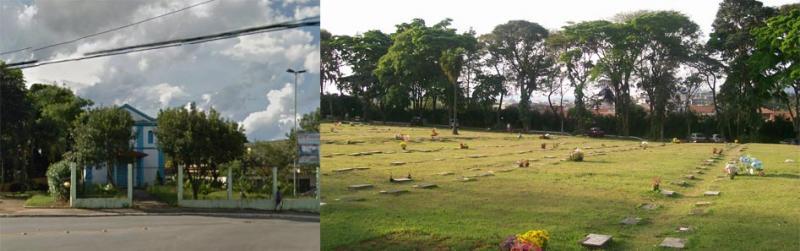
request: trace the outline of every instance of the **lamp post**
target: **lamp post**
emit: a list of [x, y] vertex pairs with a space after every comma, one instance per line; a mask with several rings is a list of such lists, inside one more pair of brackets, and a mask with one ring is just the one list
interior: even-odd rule
[[[306, 72], [306, 70], [302, 70], [296, 71], [290, 68], [286, 71], [294, 75], [294, 129], [296, 138], [297, 140], [297, 83], [298, 75]], [[293, 196], [296, 197], [296, 185], [297, 171], [296, 173], [297, 167], [297, 158], [295, 158], [293, 165]]]

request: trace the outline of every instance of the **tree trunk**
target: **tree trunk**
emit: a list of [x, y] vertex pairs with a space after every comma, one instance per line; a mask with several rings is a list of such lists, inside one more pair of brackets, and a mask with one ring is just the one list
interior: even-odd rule
[[453, 83], [453, 100], [452, 105], [453, 115], [452, 134], [455, 135], [459, 135], [458, 131], [457, 112], [457, 89], [458, 91], [457, 81]]
[[503, 99], [504, 97], [504, 93], [501, 92], [499, 102], [496, 113], [496, 124], [501, 124], [500, 115], [501, 115]]

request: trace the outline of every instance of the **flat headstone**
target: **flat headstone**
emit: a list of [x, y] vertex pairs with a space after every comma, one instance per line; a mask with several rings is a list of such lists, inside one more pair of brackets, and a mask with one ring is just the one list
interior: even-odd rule
[[326, 158], [330, 158], [334, 156], [330, 154], [325, 154], [327, 155], [322, 155], [322, 157]]
[[355, 153], [347, 154], [350, 156], [360, 156], [363, 154], [360, 152]]
[[345, 154], [343, 153], [334, 153], [331, 155], [336, 156], [341, 156]]
[[344, 197], [336, 199], [338, 201], [352, 202], [365, 201], [366, 199], [362, 197]]
[[677, 193], [675, 191], [669, 190], [661, 190], [661, 194], [665, 196], [673, 196]]
[[707, 191], [703, 193], [705, 194], [703, 195], [708, 196], [719, 196], [720, 192], [718, 191]]
[[438, 159], [434, 159], [434, 161], [442, 161], [446, 159], [441, 158], [436, 158]]
[[352, 169], [357, 170], [367, 170], [371, 168], [367, 167], [355, 167]]
[[477, 177], [483, 177], [494, 176], [494, 174], [492, 173], [487, 173], [489, 172], [477, 175]]
[[544, 158], [550, 159], [557, 158], [555, 156], [545, 156]]
[[401, 194], [410, 192], [408, 190], [400, 189], [394, 189], [390, 190], [383, 190], [378, 193], [383, 194], [398, 195]]
[[704, 166], [698, 166], [700, 167], [695, 167], [697, 168], [695, 169], [706, 170], [709, 168]]
[[354, 184], [356, 185], [352, 185], [348, 186], [348, 189], [356, 190], [367, 189], [374, 187], [372, 184]]
[[383, 152], [378, 150], [372, 150], [374, 151], [369, 151], [366, 153], [373, 154], [380, 154]]
[[472, 168], [468, 168], [467, 170], [472, 171], [477, 171], [481, 170], [481, 168], [473, 167]]
[[695, 208], [690, 211], [689, 215], [704, 215], [708, 212], [705, 209], [701, 208]]
[[465, 182], [469, 182], [476, 181], [476, 179], [472, 177], [464, 177], [460, 179], [457, 181]]
[[641, 222], [641, 218], [635, 217], [626, 217], [619, 223], [626, 225], [635, 225]]
[[471, 158], [482, 158], [487, 156], [485, 155], [469, 155], [466, 157]]
[[394, 151], [387, 151], [382, 153], [386, 154], [393, 154], [396, 152]]
[[681, 249], [685, 248], [685, 246], [686, 240], [684, 239], [671, 237], [667, 237], [661, 242], [660, 247], [672, 248]]
[[503, 173], [513, 171], [513, 168], [508, 168], [510, 169], [501, 169], [496, 171], [496, 172], [501, 173]]
[[370, 152], [361, 152], [358, 154], [365, 156], [372, 155], [372, 153]]
[[690, 179], [695, 179], [695, 176], [693, 175], [685, 175], [684, 178], [688, 179], [692, 180]]
[[582, 240], [580, 242], [581, 245], [588, 247], [598, 248], [606, 246], [612, 239], [612, 235], [593, 234], [589, 234]]
[[680, 186], [684, 186], [682, 187], [688, 186], [688, 182], [687, 182], [683, 180], [677, 180], [679, 181], [674, 181], [670, 182], [670, 184]]
[[659, 206], [655, 204], [649, 203], [645, 203], [640, 206], [640, 208], [647, 210], [653, 210], [658, 208]]
[[705, 173], [701, 170], [698, 170], [693, 173], [699, 174], [703, 174]]
[[351, 171], [356, 169], [352, 168], [342, 168], [340, 169], [334, 169], [333, 172], [346, 172]]
[[699, 201], [701, 202], [697, 202], [696, 201], [695, 206], [701, 207], [702, 206], [708, 206], [712, 204], [712, 202], [706, 201]]
[[419, 184], [412, 186], [415, 188], [429, 189], [438, 187], [438, 185], [430, 183], [421, 183], [423, 184]]
[[692, 231], [692, 228], [689, 226], [680, 226], [675, 230], [678, 232], [687, 232]]
[[414, 181], [412, 179], [406, 178], [395, 178], [397, 179], [393, 179], [392, 182], [397, 183], [402, 183]]
[[443, 176], [454, 175], [454, 173], [452, 172], [441, 172], [439, 173], [438, 174], [438, 175]]
[[391, 162], [390, 165], [395, 166], [407, 164], [405, 162], [399, 161], [393, 161], [395, 162]]

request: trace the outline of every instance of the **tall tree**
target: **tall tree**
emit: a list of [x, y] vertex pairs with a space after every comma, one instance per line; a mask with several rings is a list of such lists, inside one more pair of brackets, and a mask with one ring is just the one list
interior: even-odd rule
[[134, 125], [134, 121], [128, 112], [116, 106], [99, 108], [91, 109], [79, 115], [77, 119], [73, 122], [73, 136], [75, 141], [75, 145], [71, 153], [74, 158], [81, 166], [88, 165], [98, 168], [102, 163], [107, 168], [107, 178], [111, 184], [115, 184], [113, 177], [115, 168], [120, 161], [125, 162], [132, 161], [124, 156], [130, 151], [130, 141], [133, 137], [132, 128]]
[[793, 121], [793, 126], [796, 138], [800, 140], [800, 119], [798, 115], [800, 111], [800, 4], [782, 6], [780, 14], [767, 20], [766, 25], [753, 30], [752, 34], [756, 36], [756, 50], [750, 64], [764, 80], [770, 83], [770, 92], [785, 105], [788, 111], [789, 119]]
[[452, 20], [447, 19], [428, 27], [422, 19], [415, 19], [411, 22], [398, 25], [397, 30], [391, 37], [393, 42], [387, 53], [381, 58], [375, 72], [387, 93], [385, 97], [395, 99], [390, 103], [399, 104], [408, 101], [396, 101], [397, 99], [404, 100], [410, 100], [412, 110], [421, 117], [426, 99], [430, 99], [434, 111], [437, 99], [446, 93], [450, 86], [438, 63], [442, 54], [445, 50], [460, 47], [467, 49], [474, 47], [474, 36], [472, 40], [456, 33], [455, 29], [449, 27]]
[[244, 153], [244, 145], [246, 139], [242, 128], [235, 122], [224, 119], [212, 108], [207, 113], [197, 109], [193, 102], [186, 108], [170, 108], [160, 111], [157, 119], [159, 125], [157, 135], [159, 144], [164, 153], [168, 156], [173, 163], [187, 167], [185, 171], [190, 182], [193, 198], [197, 199], [200, 187], [205, 177], [212, 176], [219, 172], [218, 168], [220, 164], [226, 163], [240, 158]]
[[575, 99], [574, 103], [575, 107], [574, 117], [577, 131], [581, 132], [587, 129], [590, 115], [586, 105], [586, 97], [585, 93], [592, 75], [592, 71], [596, 64], [596, 59], [600, 44], [596, 36], [592, 35], [592, 31], [596, 26], [594, 22], [585, 22], [577, 24], [572, 24], [565, 26], [562, 35], [563, 39], [553, 39], [553, 46], [560, 47], [566, 50], [560, 55], [559, 60], [564, 66], [567, 78], [573, 90]]
[[9, 176], [17, 181], [26, 181], [28, 172], [28, 160], [27, 156], [30, 156], [32, 149], [30, 144], [32, 136], [31, 129], [34, 123], [35, 115], [35, 108], [30, 99], [26, 94], [27, 91], [22, 71], [18, 69], [8, 69], [4, 62], [0, 61], [0, 183], [6, 183]]
[[83, 111], [83, 110], [94, 103], [90, 100], [81, 98], [75, 95], [70, 89], [54, 85], [38, 84], [33, 84], [30, 88], [28, 95], [34, 106], [37, 112], [35, 123], [33, 129], [32, 147], [33, 151], [32, 165], [36, 171], [32, 174], [36, 177], [44, 176], [48, 166], [53, 163], [60, 161], [63, 154], [67, 152], [73, 144], [73, 140], [70, 134], [73, 127], [73, 122]]
[[349, 92], [356, 97], [362, 102], [363, 112], [362, 116], [366, 119], [368, 115], [367, 112], [372, 105], [373, 100], [378, 100], [377, 107], [385, 121], [385, 103], [382, 98], [386, 91], [374, 73], [380, 59], [385, 54], [392, 43], [391, 38], [386, 34], [377, 30], [371, 30], [361, 34], [352, 37], [346, 36], [335, 37], [335, 45], [340, 49], [340, 53], [342, 60], [350, 69], [352, 74], [339, 78], [339, 87]]
[[521, 20], [515, 20], [496, 26], [487, 38], [488, 50], [502, 60], [502, 64], [507, 65], [513, 73], [512, 77], [520, 93], [519, 116], [525, 130], [530, 129], [531, 115], [531, 103], [530, 99], [532, 94], [546, 78], [553, 64], [553, 60], [547, 52], [546, 39], [550, 33], [539, 24]]
[[651, 128], [651, 137], [663, 141], [664, 137], [664, 125], [666, 117], [668, 103], [674, 95], [677, 85], [676, 70], [685, 62], [691, 61], [691, 48], [695, 47], [698, 35], [698, 26], [683, 14], [673, 11], [660, 11], [656, 12], [646, 12], [630, 18], [628, 22], [635, 31], [635, 40], [640, 50], [638, 62], [633, 69], [638, 78], [638, 86], [646, 94], [648, 103], [650, 107]]
[[453, 122], [452, 127], [452, 132], [454, 135], [458, 135], [457, 106], [458, 80], [465, 62], [466, 49], [459, 47], [451, 49], [447, 49], [440, 54], [439, 65], [442, 71], [450, 83], [453, 87], [453, 100], [451, 104], [451, 111]]
[[751, 33], [754, 29], [765, 25], [766, 19], [773, 15], [775, 10], [769, 7], [764, 7], [761, 2], [753, 0], [726, 0], [721, 2], [712, 26], [713, 31], [707, 43], [710, 50], [720, 56], [721, 62], [725, 65], [727, 77], [721, 87], [721, 97], [725, 104], [725, 112], [731, 114], [735, 127], [731, 136], [738, 138], [746, 135], [752, 140], [757, 139], [757, 133], [761, 123], [760, 109], [765, 99], [769, 97], [768, 89], [763, 86], [766, 82], [759, 79], [748, 63], [755, 49], [755, 38]]
[[[324, 96], [325, 83], [336, 83], [341, 76], [342, 60], [340, 54], [340, 49], [338, 45], [335, 41], [333, 35], [325, 29], [320, 29], [320, 56], [322, 61], [320, 65], [321, 69], [320, 88], [320, 97]], [[333, 99], [330, 99], [329, 105], [332, 116], [333, 110]]]

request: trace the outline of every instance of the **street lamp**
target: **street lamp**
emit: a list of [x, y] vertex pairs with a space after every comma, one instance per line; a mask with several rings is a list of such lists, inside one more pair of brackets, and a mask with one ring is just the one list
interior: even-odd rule
[[[296, 137], [297, 139], [297, 83], [298, 75], [306, 72], [306, 70], [302, 70], [296, 71], [290, 68], [286, 72], [294, 74], [294, 129]], [[297, 177], [297, 172], [292, 172], [293, 174], [293, 196], [296, 197], [296, 191], [297, 185], [296, 181]], [[294, 169], [297, 169], [297, 158], [295, 158], [293, 165], [294, 165]]]

